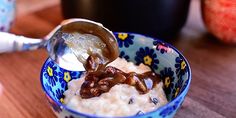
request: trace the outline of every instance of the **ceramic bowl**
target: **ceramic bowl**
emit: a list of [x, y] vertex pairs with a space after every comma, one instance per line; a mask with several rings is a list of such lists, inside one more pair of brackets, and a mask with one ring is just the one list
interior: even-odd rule
[[[148, 66], [154, 71], [159, 74], [164, 83], [164, 90], [167, 96], [169, 103], [161, 107], [154, 111], [142, 115], [126, 117], [127, 118], [170, 118], [174, 116], [176, 112], [180, 107], [183, 102], [186, 95], [189, 89], [191, 78], [191, 72], [190, 67], [187, 61], [179, 51], [172, 46], [160, 40], [149, 37], [143, 35], [132, 33], [114, 33], [117, 39], [120, 51], [120, 57], [121, 57], [138, 65], [138, 64], [143, 63]], [[42, 87], [49, 102], [53, 110], [59, 117], [66, 118], [105, 118], [101, 116], [90, 115], [83, 113], [77, 112], [67, 107], [63, 103], [63, 93], [67, 88], [67, 83], [73, 79], [78, 79], [83, 72], [65, 70], [65, 69], [59, 67], [52, 59], [48, 58], [43, 65], [41, 72], [41, 81]]]
[[15, 0], [0, 0], [0, 31], [5, 31], [3, 32], [9, 31], [10, 27], [12, 24], [15, 14]]

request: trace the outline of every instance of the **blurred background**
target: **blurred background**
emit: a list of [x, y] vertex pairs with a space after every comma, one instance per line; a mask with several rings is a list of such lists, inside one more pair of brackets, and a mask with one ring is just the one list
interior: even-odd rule
[[[66, 18], [70, 18], [77, 17], [90, 19], [95, 21], [100, 22], [113, 31], [126, 31], [140, 33], [155, 37], [164, 39], [168, 39], [172, 38], [177, 35], [182, 28], [187, 22], [187, 26], [192, 23], [198, 27], [203, 28], [200, 12], [198, 0], [192, 0], [197, 4], [190, 3], [191, 0], [182, 0], [176, 3], [175, 0], [169, 0], [161, 1], [149, 0], [149, 2], [142, 2], [142, 0], [139, 0], [135, 2], [126, 2], [122, 0], [111, 2], [106, 2], [110, 0], [102, 0], [101, 2], [97, 2], [93, 0], [60, 0], [52, 0], [48, 1], [44, 0], [33, 0], [29, 1], [25, 0], [16, 0], [16, 18], [11, 31], [15, 33], [18, 33], [16, 24], [20, 24], [24, 25], [22, 20], [24, 20], [19, 17], [25, 16], [25, 14], [33, 13], [38, 11], [41, 18], [35, 18], [35, 20], [46, 19], [50, 19], [54, 23], [59, 24], [62, 19]], [[53, 9], [57, 14], [57, 16], [53, 15], [49, 13], [46, 13], [47, 8], [51, 8], [51, 6], [57, 6], [59, 7]], [[40, 31], [38, 35], [42, 34], [46, 30]], [[195, 14], [188, 18], [188, 14]], [[113, 7], [103, 7], [107, 5]], [[44, 27], [39, 25], [36, 27]], [[189, 8], [191, 4], [191, 10]], [[143, 5], [139, 4], [146, 3]], [[43, 9], [45, 12], [41, 11]], [[46, 31], [45, 35], [48, 33]]]
[[[206, 32], [203, 22], [203, 20], [209, 32], [222, 41], [230, 43], [235, 41], [236, 34], [235, 27], [235, 0], [220, 0], [216, 2], [213, 0], [202, 0], [200, 3], [200, 0], [181, 0], [177, 2], [175, 0], [171, 0], [159, 1], [151, 0], [143, 2], [142, 0], [137, 0], [134, 2], [131, 0], [127, 1], [123, 0], [112, 1], [106, 0], [99, 1], [91, 0], [52, 0], [48, 1], [44, 0], [33, 0], [29, 1], [25, 0], [16, 0], [16, 19], [14, 19], [16, 25], [23, 19], [19, 18], [27, 14], [41, 11], [40, 17], [41, 19], [48, 18], [56, 24], [57, 23], [64, 19], [69, 18], [77, 17], [90, 19], [95, 21], [100, 22], [113, 31], [124, 31], [140, 33], [144, 34], [165, 40], [177, 37], [181, 31], [187, 28], [183, 28], [183, 26], [187, 27], [194, 26], [200, 30]], [[57, 14], [52, 15], [49, 13], [44, 13], [42, 9], [46, 11], [49, 7], [57, 5], [59, 7], [54, 9]], [[17, 33], [15, 25], [12, 26], [12, 31]], [[42, 33], [41, 31], [37, 33]], [[25, 25], [22, 23], [19, 24]]]
[[[172, 44], [179, 50], [180, 50], [190, 63], [192, 70], [192, 80], [190, 89], [188, 95], [176, 116], [178, 118], [192, 118], [207, 117], [222, 118], [226, 117], [231, 118], [236, 118], [236, 76], [236, 62], [236, 49], [235, 45], [236, 39], [236, 0], [156, 0], [146, 0], [145, 4], [138, 0], [134, 3], [130, 2], [125, 3], [117, 2], [106, 2], [107, 6], [103, 4], [95, 2], [95, 0], [4, 0], [4, 3], [0, 3], [0, 9], [7, 5], [10, 10], [2, 10], [0, 15], [7, 14], [1, 25], [0, 31], [8, 31], [15, 34], [35, 38], [43, 38], [64, 19], [77, 16], [87, 18], [101, 22], [107, 27], [113, 31], [127, 31], [145, 34], [164, 40]], [[45, 60], [48, 56], [44, 48], [40, 50], [0, 54], [0, 80], [3, 90], [0, 100], [0, 117], [3, 118], [37, 118], [46, 117], [51, 118], [55, 116], [49, 108], [42, 91], [39, 79], [40, 68]], [[115, 10], [108, 5], [114, 3], [116, 8], [121, 10]], [[132, 7], [142, 5], [138, 10]], [[149, 10], [157, 9], [154, 14]], [[123, 2], [128, 0], [119, 0]]]

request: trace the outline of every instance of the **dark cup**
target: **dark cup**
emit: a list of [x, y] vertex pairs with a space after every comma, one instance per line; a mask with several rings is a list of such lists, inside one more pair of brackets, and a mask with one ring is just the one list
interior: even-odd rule
[[144, 34], [160, 38], [168, 38], [173, 36], [178, 33], [185, 23], [187, 17], [189, 6], [190, 0], [61, 0], [62, 11], [65, 18], [76, 18], [74, 17], [84, 18], [96, 21], [102, 23], [106, 27], [113, 31], [117, 31], [132, 32]]

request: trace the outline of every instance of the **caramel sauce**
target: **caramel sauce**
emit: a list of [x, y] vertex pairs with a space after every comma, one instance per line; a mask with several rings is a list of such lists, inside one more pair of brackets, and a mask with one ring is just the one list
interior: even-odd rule
[[[62, 23], [61, 29], [63, 33], [69, 33], [71, 34], [77, 32], [83, 34], [90, 34], [96, 36], [100, 38], [93, 41], [89, 43], [84, 43], [79, 39], [73, 39], [79, 41], [74, 44], [67, 42], [69, 47], [73, 50], [78, 59], [84, 66], [87, 72], [84, 83], [82, 84], [80, 92], [81, 97], [85, 99], [99, 96], [103, 93], [107, 92], [114, 86], [118, 84], [127, 84], [133, 86], [138, 90], [140, 94], [144, 94], [156, 86], [160, 81], [160, 76], [152, 72], [146, 72], [142, 74], [138, 74], [134, 72], [126, 73], [114, 67], [108, 66], [107, 68], [106, 66], [108, 63], [114, 61], [119, 55], [119, 51], [117, 43], [114, 36], [110, 31], [99, 24], [94, 22], [83, 20], [78, 21], [69, 23], [67, 22]], [[84, 61], [80, 58], [80, 54], [81, 50], [74, 47], [72, 47], [78, 43], [82, 43], [85, 48], [86, 52], [88, 52], [89, 57]], [[88, 45], [91, 43], [95, 43], [100, 41], [101, 39], [104, 44], [105, 42], [105, 46], [100, 47], [96, 47], [93, 45]], [[90, 50], [91, 49], [96, 49], [94, 48], [98, 48], [102, 50], [102, 55]]]
[[160, 78], [159, 75], [158, 75], [153, 72], [149, 71], [142, 74], [138, 74], [134, 72], [126, 73], [114, 67], [109, 66], [105, 67], [99, 60], [97, 56], [96, 55], [92, 55], [87, 59], [87, 63], [86, 67], [87, 71], [87, 75], [85, 76], [85, 80], [81, 87], [80, 94], [82, 98], [86, 99], [99, 96], [104, 93], [108, 92], [112, 87], [118, 84], [127, 84], [133, 86], [137, 89], [140, 94], [144, 94], [146, 93], [153, 88], [160, 82]]

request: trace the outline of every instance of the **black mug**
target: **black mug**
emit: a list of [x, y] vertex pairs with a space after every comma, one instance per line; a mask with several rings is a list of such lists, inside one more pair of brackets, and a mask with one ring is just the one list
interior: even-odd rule
[[76, 18], [74, 17], [84, 18], [96, 21], [102, 23], [106, 27], [113, 31], [132, 32], [143, 34], [159, 38], [169, 38], [177, 34], [183, 26], [185, 24], [188, 12], [190, 0], [61, 0], [62, 11], [65, 18]]

